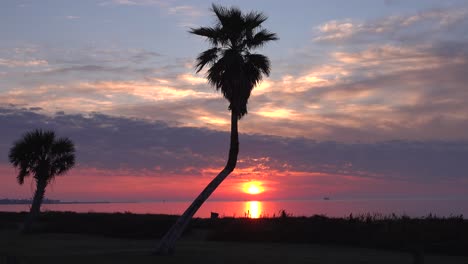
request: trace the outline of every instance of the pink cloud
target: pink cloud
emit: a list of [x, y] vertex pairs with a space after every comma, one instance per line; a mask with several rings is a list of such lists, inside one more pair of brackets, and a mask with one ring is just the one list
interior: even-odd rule
[[[240, 167], [219, 187], [210, 199], [215, 200], [268, 200], [320, 198], [326, 196], [349, 198], [358, 197], [418, 197], [451, 196], [464, 195], [468, 182], [453, 180], [441, 183], [422, 183], [399, 179], [388, 179], [381, 177], [365, 177], [348, 174], [319, 173], [290, 170], [282, 171], [264, 166], [260, 160], [255, 166], [244, 166], [241, 161]], [[60, 199], [66, 201], [136, 201], [159, 200], [192, 200], [221, 169], [213, 167], [204, 169], [202, 175], [197, 177], [190, 177], [190, 170], [185, 174], [173, 174], [153, 171], [139, 172], [122, 169], [100, 169], [79, 167], [71, 170], [68, 174], [56, 178], [47, 188], [46, 197], [53, 199]], [[21, 186], [17, 184], [15, 170], [8, 165], [0, 165], [1, 195], [6, 198], [25, 198], [32, 197], [35, 187], [31, 177]], [[245, 184], [252, 181], [257, 182], [264, 191], [254, 196], [244, 192]]]

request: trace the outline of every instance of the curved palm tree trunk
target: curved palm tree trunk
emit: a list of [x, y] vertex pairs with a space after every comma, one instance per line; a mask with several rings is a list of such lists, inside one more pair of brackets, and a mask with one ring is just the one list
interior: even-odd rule
[[47, 186], [47, 181], [42, 179], [37, 181], [37, 185], [35, 193], [33, 199], [32, 204], [29, 215], [27, 216], [21, 232], [26, 233], [30, 231], [31, 231], [31, 226], [33, 222], [37, 218], [40, 213], [40, 208], [45, 194], [46, 184]]
[[174, 250], [175, 244], [194, 215], [202, 205], [216, 189], [221, 183], [234, 169], [236, 165], [239, 150], [238, 129], [238, 116], [236, 111], [232, 110], [231, 113], [231, 126], [230, 147], [228, 160], [223, 170], [211, 181], [186, 210], [178, 219], [174, 225], [169, 230], [162, 239], [157, 246], [154, 254], [159, 255], [166, 255], [173, 254]]

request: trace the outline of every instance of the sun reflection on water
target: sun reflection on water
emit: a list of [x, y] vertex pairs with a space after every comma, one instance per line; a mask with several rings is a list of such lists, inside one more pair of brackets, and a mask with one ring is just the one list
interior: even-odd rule
[[249, 201], [245, 203], [245, 216], [250, 218], [254, 218], [256, 219], [260, 217], [261, 215], [262, 207], [262, 203], [258, 201]]

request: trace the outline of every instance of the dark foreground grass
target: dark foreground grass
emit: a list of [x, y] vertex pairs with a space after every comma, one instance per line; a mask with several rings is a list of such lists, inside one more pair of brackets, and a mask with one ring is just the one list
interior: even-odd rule
[[221, 241], [242, 241], [311, 243], [328, 244], [387, 249], [405, 251], [422, 251], [440, 254], [453, 255], [463, 255], [468, 256], [468, 221], [461, 217], [443, 218], [438, 218], [430, 216], [425, 218], [391, 217], [372, 216], [368, 215], [355, 218], [329, 218], [321, 216], [305, 217], [291, 217], [260, 219], [255, 220], [249, 219], [221, 219], [214, 225], [214, 229], [209, 239]]
[[[222, 263], [231, 264], [267, 263], [271, 264], [300, 263], [318, 264], [337, 263], [355, 264], [371, 263], [388, 264], [392, 263], [405, 264], [414, 263], [414, 258], [412, 254], [401, 252], [327, 245], [282, 243], [216, 242], [184, 239], [178, 243], [177, 250], [174, 256], [151, 256], [151, 251], [156, 241], [150, 240], [121, 239], [87, 235], [42, 233], [31, 235], [22, 235], [10, 230], [1, 230], [0, 235], [0, 264], [32, 263], [37, 264], [45, 263], [49, 264], [60, 263], [72, 264], [77, 263], [133, 263]], [[427, 254], [424, 257], [425, 263], [430, 264], [442, 263], [447, 264], [457, 264], [468, 263], [468, 257], [442, 256]]]
[[[420, 218], [399, 217], [395, 216], [385, 217], [377, 215], [366, 215], [357, 217], [341, 218], [329, 218], [321, 216], [305, 217], [292, 217], [284, 213], [282, 217], [253, 219], [243, 218], [193, 219], [183, 238], [187, 241], [191, 241], [197, 245], [210, 241], [227, 242], [267, 244], [272, 242], [276, 243], [303, 244], [304, 248], [319, 244], [330, 246], [380, 249], [397, 251], [403, 254], [431, 254], [459, 256], [468, 256], [468, 221], [461, 217], [439, 218], [431, 216]], [[35, 233], [31, 239], [38, 235], [55, 234], [82, 234], [111, 238], [126, 239], [126, 241], [138, 241], [145, 240], [154, 241], [162, 236], [175, 221], [178, 216], [160, 215], [142, 215], [127, 213], [117, 213], [111, 214], [101, 213], [44, 212], [35, 227]], [[15, 230], [25, 217], [26, 213], [14, 213], [0, 212], [0, 230]]]

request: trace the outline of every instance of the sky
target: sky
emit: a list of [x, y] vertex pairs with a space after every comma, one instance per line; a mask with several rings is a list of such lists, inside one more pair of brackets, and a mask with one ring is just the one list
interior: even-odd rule
[[[270, 57], [272, 72], [253, 92], [248, 105], [249, 114], [240, 121], [240, 150], [238, 167], [209, 199], [228, 200], [272, 200], [313, 199], [325, 197], [376, 199], [395, 198], [466, 198], [468, 184], [468, 1], [399, 0], [301, 1], [239, 1], [216, 1], [221, 6], [236, 6], [245, 11], [261, 11], [269, 17], [262, 25], [280, 38], [255, 51]], [[27, 198], [33, 195], [34, 183], [27, 180], [22, 187], [15, 181], [16, 172], [8, 162], [7, 154], [12, 143], [34, 128], [51, 129], [75, 142], [77, 165], [66, 175], [58, 177], [48, 188], [46, 196], [53, 199], [126, 201], [189, 200], [195, 197], [225, 164], [229, 143], [230, 115], [227, 101], [206, 82], [204, 72], [195, 73], [195, 57], [210, 46], [208, 42], [187, 32], [193, 27], [213, 25], [216, 21], [210, 9], [212, 1], [113, 0], [53, 1], [3, 0], [0, 6], [0, 198]], [[254, 184], [258, 194], [245, 193]]]

